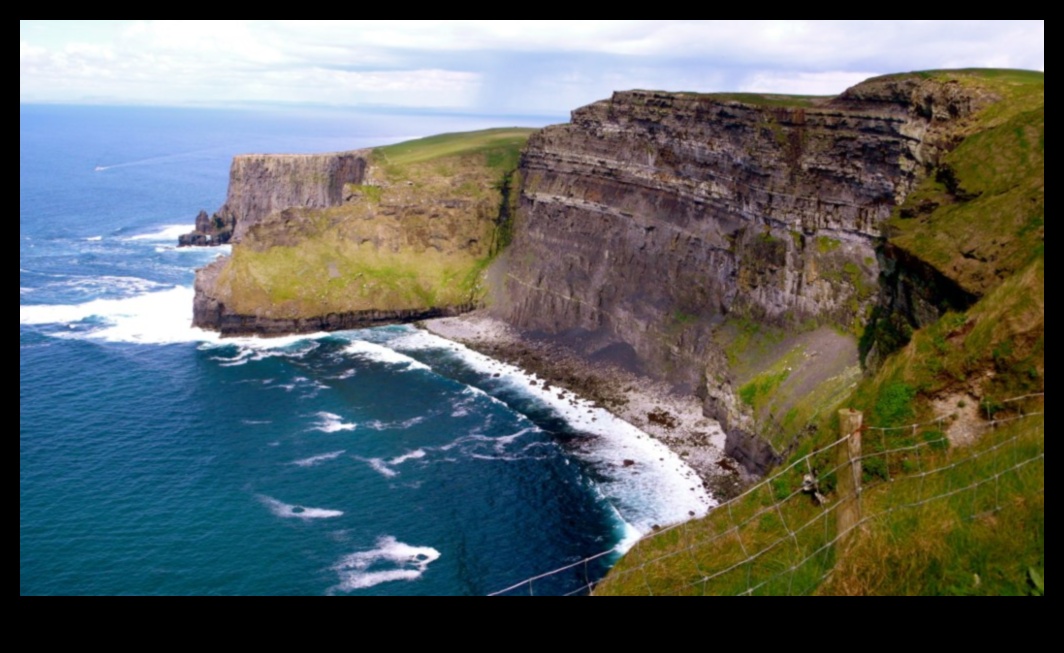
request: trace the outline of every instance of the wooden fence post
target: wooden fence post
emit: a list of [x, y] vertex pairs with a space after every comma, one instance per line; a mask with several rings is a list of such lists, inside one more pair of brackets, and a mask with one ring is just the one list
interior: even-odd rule
[[840, 414], [840, 442], [838, 454], [837, 491], [839, 502], [837, 517], [837, 531], [840, 547], [844, 549], [848, 547], [862, 519], [861, 488], [863, 471], [861, 462], [863, 414], [852, 410], [842, 410]]

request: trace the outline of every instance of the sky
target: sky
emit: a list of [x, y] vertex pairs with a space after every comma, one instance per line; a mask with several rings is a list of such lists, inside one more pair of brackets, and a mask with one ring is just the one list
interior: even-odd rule
[[300, 104], [346, 107], [381, 107], [521, 115], [565, 115], [572, 109], [609, 96], [614, 90], [642, 89], [711, 92], [735, 91], [830, 95], [877, 74], [945, 68], [994, 67], [1044, 70], [1044, 20], [965, 21], [667, 20], [549, 21], [462, 20], [302, 21], [56, 21], [20, 20], [20, 103], [119, 104], [178, 106], [241, 106], [251, 104]]

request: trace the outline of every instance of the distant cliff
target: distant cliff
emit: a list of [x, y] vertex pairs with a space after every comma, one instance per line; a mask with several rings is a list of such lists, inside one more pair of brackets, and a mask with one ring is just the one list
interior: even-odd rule
[[185, 244], [233, 243], [233, 254], [197, 274], [194, 324], [229, 335], [276, 335], [361, 328], [458, 314], [473, 309], [482, 299], [481, 273], [501, 248], [509, 213], [511, 178], [530, 130], [498, 130], [438, 137], [382, 149], [314, 156], [259, 155], [238, 157], [233, 163], [227, 202], [213, 217], [199, 216], [208, 230], [182, 239]]

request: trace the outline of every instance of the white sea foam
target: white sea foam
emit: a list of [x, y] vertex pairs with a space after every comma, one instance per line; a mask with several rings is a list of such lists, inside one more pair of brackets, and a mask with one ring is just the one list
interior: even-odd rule
[[161, 245], [154, 248], [155, 252], [160, 254], [173, 253], [177, 253], [186, 255], [190, 254], [194, 254], [201, 257], [212, 254], [216, 257], [231, 255], [232, 251], [231, 245], [209, 246], [202, 246], [180, 247], [176, 245]]
[[341, 511], [331, 510], [316, 508], [309, 508], [287, 504], [267, 496], [260, 496], [258, 500], [272, 512], [276, 517], [287, 519], [298, 519], [308, 521], [312, 520], [333, 519], [341, 517], [345, 514]]
[[357, 429], [357, 425], [344, 422], [342, 417], [331, 413], [322, 412], [316, 415], [319, 421], [312, 430], [324, 433], [331, 434], [354, 431]]
[[437, 450], [447, 453], [460, 448], [464, 445], [472, 443], [492, 443], [494, 440], [485, 436], [477, 434], [471, 434], [460, 438], [449, 444], [438, 447]]
[[125, 240], [135, 242], [168, 242], [176, 243], [181, 236], [189, 233], [194, 230], [194, 226], [189, 224], [184, 224], [180, 225], [170, 225], [162, 227], [160, 231], [131, 237]]
[[656, 527], [665, 527], [690, 520], [692, 515], [703, 518], [717, 503], [704, 488], [701, 479], [680, 457], [659, 441], [648, 436], [639, 429], [582, 399], [555, 389], [548, 392], [538, 378], [512, 366], [494, 360], [460, 345], [422, 331], [412, 331], [388, 343], [398, 351], [441, 350], [450, 351], [471, 368], [485, 375], [499, 375], [497, 380], [535, 398], [552, 409], [575, 429], [590, 436], [577, 447], [574, 454], [591, 463], [605, 479], [598, 485], [603, 497], [616, 509], [619, 521], [625, 532], [624, 541], [629, 544], [635, 532], [646, 536]]
[[[191, 328], [193, 291], [189, 288], [176, 287], [171, 289], [118, 300], [97, 300], [77, 305], [60, 305], [20, 306], [20, 325], [43, 325], [84, 326], [89, 331], [79, 330], [72, 337], [84, 337], [106, 341], [145, 344], [165, 344], [206, 340], [216, 340], [217, 336]], [[80, 325], [89, 320], [97, 320], [103, 324]]]
[[[325, 333], [269, 339], [253, 338], [222, 339], [219, 334], [191, 327], [194, 289], [186, 287], [166, 287], [147, 280], [121, 277], [97, 277], [93, 278], [75, 278], [62, 283], [74, 289], [83, 286], [88, 290], [117, 290], [124, 293], [141, 293], [124, 299], [99, 299], [80, 304], [20, 306], [20, 325], [52, 325], [68, 327], [66, 331], [53, 335], [63, 338], [98, 340], [109, 342], [154, 345], [197, 343], [206, 351], [236, 347], [238, 354], [234, 357], [218, 357], [221, 364], [234, 366], [274, 356], [300, 358], [319, 346], [315, 341], [329, 336]], [[293, 351], [297, 344], [305, 344], [303, 348]]]
[[372, 459], [357, 458], [369, 465], [372, 469], [380, 474], [387, 479], [392, 479], [398, 477], [399, 473], [395, 468], [412, 461], [425, 459], [428, 455], [427, 449], [419, 449], [387, 461], [378, 458]]
[[624, 534], [616, 547], [617, 551], [622, 554], [626, 554], [634, 548], [646, 536], [641, 531], [624, 520], [623, 516], [617, 513], [617, 516], [623, 525]]
[[20, 296], [30, 294], [34, 292], [34, 289], [20, 287]]
[[368, 429], [380, 432], [391, 431], [401, 431], [408, 430], [424, 422], [426, 418], [419, 417], [399, 422], [383, 422], [378, 420], [365, 423], [363, 426]]
[[292, 465], [304, 468], [308, 468], [315, 467], [324, 463], [336, 460], [345, 454], [345, 451], [337, 451], [329, 453], [311, 457], [293, 462]]
[[537, 429], [529, 428], [509, 436], [506, 436], [494, 439], [494, 442], [496, 450], [501, 452], [518, 440], [525, 436], [536, 432]]
[[394, 537], [385, 537], [377, 541], [375, 550], [352, 554], [342, 559], [333, 569], [339, 575], [339, 584], [331, 591], [347, 593], [371, 588], [383, 584], [395, 582], [412, 582], [421, 578], [426, 572], [429, 566], [441, 558], [441, 553], [432, 548], [412, 546], [398, 542]]
[[374, 343], [358, 340], [354, 340], [345, 350], [347, 354], [371, 361], [398, 366], [402, 366], [407, 370], [430, 370], [431, 368], [411, 358], [386, 347]]
[[382, 459], [364, 459], [360, 458], [360, 460], [368, 464], [372, 469], [380, 474], [387, 479], [392, 479], [397, 477], [399, 473], [393, 469]]
[[100, 242], [104, 239], [103, 238], [102, 236], [94, 236], [96, 237], [85, 238], [86, 242]]
[[45, 284], [44, 289], [65, 294], [77, 293], [99, 298], [101, 294], [129, 296], [124, 298], [128, 298], [136, 295], [168, 289], [174, 286], [162, 284], [141, 278], [116, 276], [82, 276], [60, 275], [39, 275], [58, 280]]
[[427, 455], [425, 450], [420, 449], [398, 457], [389, 461], [389, 465], [394, 466], [399, 466], [413, 460], [423, 460]]

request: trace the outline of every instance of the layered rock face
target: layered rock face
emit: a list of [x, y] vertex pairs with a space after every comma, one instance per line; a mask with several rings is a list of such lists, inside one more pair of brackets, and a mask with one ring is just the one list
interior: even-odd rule
[[868, 82], [831, 101], [777, 102], [771, 99], [628, 91], [574, 112], [571, 124], [548, 128], [532, 137], [522, 162], [523, 184], [514, 241], [494, 312], [525, 332], [562, 339], [592, 358], [606, 358], [673, 383], [681, 391], [702, 391], [708, 414], [721, 420], [739, 441], [749, 436], [750, 420], [737, 405], [725, 359], [716, 340], [717, 328], [728, 318], [787, 326], [812, 320], [846, 327], [866, 322], [878, 297], [880, 227], [949, 142], [949, 125], [982, 106], [983, 100], [960, 86], [918, 81], [885, 79]]
[[235, 221], [234, 239], [238, 242], [256, 225], [272, 214], [290, 208], [321, 209], [343, 205], [346, 184], [362, 184], [366, 173], [368, 151], [322, 155], [249, 155], [236, 157], [232, 165], [227, 201], [221, 212], [232, 216]]
[[209, 218], [203, 211], [197, 219], [195, 231], [180, 239], [180, 246], [216, 246], [241, 241], [252, 228], [274, 213], [294, 207], [321, 209], [339, 206], [343, 203], [345, 184], [362, 184], [368, 164], [368, 150], [342, 153], [318, 155], [247, 155], [235, 157], [231, 167], [227, 199], [225, 205]]

